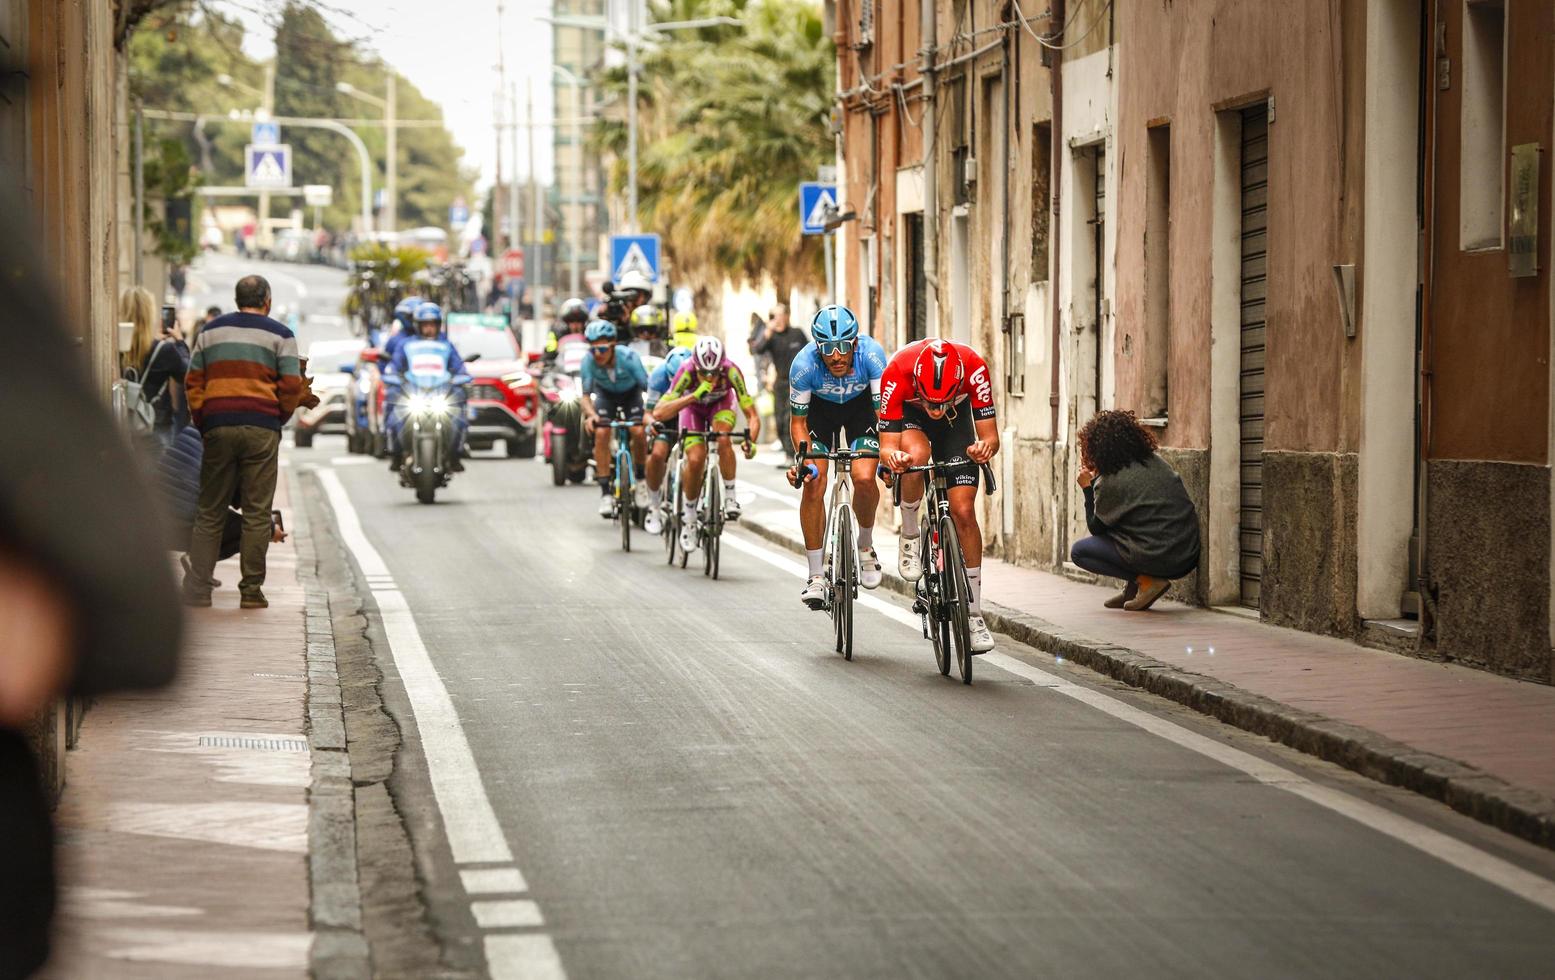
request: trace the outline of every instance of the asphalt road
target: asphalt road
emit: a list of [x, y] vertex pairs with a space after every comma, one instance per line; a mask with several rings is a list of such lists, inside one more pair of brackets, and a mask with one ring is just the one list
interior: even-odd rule
[[[724, 547], [722, 582], [666, 565], [656, 540], [622, 555], [614, 526], [594, 516], [595, 490], [552, 487], [538, 463], [478, 458], [431, 506], [419, 506], [380, 464], [341, 459], [342, 439], [323, 436], [312, 450], [289, 452], [291, 466], [332, 470], [405, 598], [454, 708], [497, 820], [569, 977], [970, 976], [1548, 976], [1555, 955], [1555, 914], [1431, 854], [1082, 702], [985, 662], [971, 688], [937, 674], [927, 642], [896, 618], [861, 607], [854, 663], [831, 653], [828, 621], [798, 604], [799, 577], [740, 548]], [[1001, 640], [1001, 652], [1253, 756], [1550, 879], [1555, 858], [1412, 796], [1378, 786]], [[470, 948], [480, 934], [453, 876], [447, 848], [428, 844], [441, 819], [430, 792], [403, 794], [437, 928], [446, 944]], [[382, 650], [389, 700], [400, 684]]]
[[299, 347], [305, 352], [309, 344], [319, 340], [347, 339], [351, 336], [349, 324], [341, 310], [347, 293], [346, 276], [342, 270], [328, 266], [243, 259], [231, 254], [206, 252], [202, 254], [191, 268], [185, 298], [185, 306], [202, 315], [204, 310], [213, 305], [229, 312], [235, 309], [233, 291], [237, 280], [247, 274], [263, 275], [271, 284], [273, 301], [272, 316], [291, 325], [298, 335]]

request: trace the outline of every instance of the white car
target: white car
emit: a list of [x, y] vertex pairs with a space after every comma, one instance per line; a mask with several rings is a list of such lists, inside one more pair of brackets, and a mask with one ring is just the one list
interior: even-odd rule
[[295, 417], [294, 442], [298, 448], [309, 448], [315, 435], [321, 433], [346, 434], [350, 397], [349, 391], [357, 358], [366, 345], [363, 339], [315, 341], [308, 347], [306, 372], [312, 380], [312, 391], [319, 399], [319, 404], [311, 409], [299, 409]]

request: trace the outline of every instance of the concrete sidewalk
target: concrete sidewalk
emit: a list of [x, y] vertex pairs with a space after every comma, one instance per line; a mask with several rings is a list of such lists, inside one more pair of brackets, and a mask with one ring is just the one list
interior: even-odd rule
[[[309, 749], [306, 720], [305, 603], [291, 541], [270, 546], [265, 610], [238, 610], [236, 558], [217, 566], [212, 609], [187, 609], [190, 633], [176, 682], [162, 691], [99, 698], [85, 716], [78, 744], [68, 755], [66, 787], [55, 815], [61, 888], [54, 955], [44, 977], [185, 978], [306, 977], [313, 938], [309, 923]], [[283, 474], [275, 504], [290, 518], [287, 484]]]
[[[983, 604], [991, 629], [1382, 781], [1404, 786], [1442, 801], [1467, 814], [1546, 847], [1555, 847], [1555, 687], [1513, 680], [1474, 669], [1367, 648], [1343, 640], [1267, 625], [1243, 616], [1163, 601], [1147, 614], [1104, 609], [1102, 604], [1117, 588], [1085, 584], [1055, 574], [984, 559]], [[741, 483], [754, 491], [742, 525], [763, 537], [802, 553], [796, 505], [779, 499], [788, 488], [758, 464], [754, 480]], [[907, 594], [911, 588], [896, 575], [896, 534], [882, 528], [876, 543], [886, 574], [885, 587]]]

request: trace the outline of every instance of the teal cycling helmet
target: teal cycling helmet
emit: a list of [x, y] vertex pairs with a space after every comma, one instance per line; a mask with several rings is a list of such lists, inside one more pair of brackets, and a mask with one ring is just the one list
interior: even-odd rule
[[818, 310], [812, 320], [811, 331], [813, 339], [818, 343], [853, 341], [859, 336], [859, 326], [856, 316], [847, 307], [836, 305], [829, 305]]
[[617, 337], [617, 329], [614, 324], [604, 320], [596, 319], [588, 324], [585, 330], [585, 339], [591, 343], [603, 340], [615, 341]]

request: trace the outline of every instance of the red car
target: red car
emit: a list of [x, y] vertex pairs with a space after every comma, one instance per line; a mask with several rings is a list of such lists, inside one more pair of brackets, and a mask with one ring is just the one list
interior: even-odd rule
[[533, 458], [536, 453], [538, 430], [538, 393], [518, 345], [504, 317], [472, 314], [450, 314], [447, 325], [448, 337], [466, 363], [466, 369], [472, 378], [469, 401], [470, 423], [466, 444], [472, 449], [491, 449], [497, 440], [504, 440], [508, 457]]

